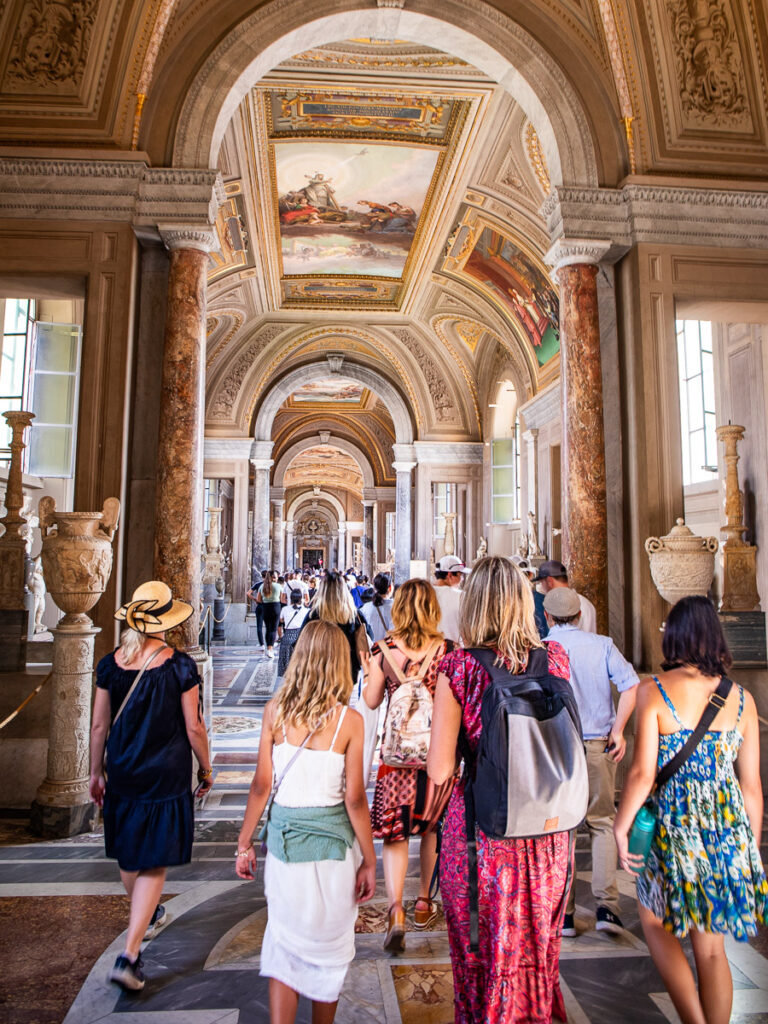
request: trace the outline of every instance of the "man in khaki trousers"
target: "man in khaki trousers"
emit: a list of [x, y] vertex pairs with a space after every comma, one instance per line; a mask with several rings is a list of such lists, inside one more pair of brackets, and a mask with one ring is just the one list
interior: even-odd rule
[[[544, 608], [550, 629], [545, 642], [557, 641], [565, 650], [570, 660], [570, 681], [579, 707], [587, 756], [589, 784], [589, 804], [585, 822], [591, 837], [592, 869], [592, 890], [596, 903], [596, 929], [618, 933], [624, 928], [619, 916], [619, 899], [616, 881], [617, 853], [612, 829], [615, 815], [615, 783], [616, 767], [625, 754], [624, 728], [635, 706], [638, 676], [608, 637], [580, 629], [581, 605], [578, 593], [564, 586], [549, 590], [545, 597]], [[562, 935], [577, 936], [575, 921], [575, 879], [568, 897]], [[619, 692], [618, 708], [614, 709], [611, 687], [613, 683]]]

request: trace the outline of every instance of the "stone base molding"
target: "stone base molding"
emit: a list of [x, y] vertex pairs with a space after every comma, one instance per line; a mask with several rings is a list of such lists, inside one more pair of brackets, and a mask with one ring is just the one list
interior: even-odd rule
[[92, 831], [95, 827], [98, 810], [95, 804], [90, 803], [62, 806], [42, 804], [37, 800], [32, 803], [30, 811], [30, 829], [35, 835], [50, 839], [66, 838]]

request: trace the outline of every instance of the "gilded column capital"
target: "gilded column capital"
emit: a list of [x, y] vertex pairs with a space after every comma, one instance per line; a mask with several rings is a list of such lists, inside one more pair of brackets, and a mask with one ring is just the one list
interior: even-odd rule
[[611, 242], [602, 240], [586, 239], [575, 239], [559, 238], [551, 247], [545, 257], [545, 262], [556, 271], [566, 266], [581, 264], [595, 265], [599, 264], [611, 248]]
[[171, 251], [183, 249], [193, 249], [207, 254], [214, 248], [215, 240], [213, 228], [205, 226], [194, 226], [158, 225], [158, 230], [165, 246]]

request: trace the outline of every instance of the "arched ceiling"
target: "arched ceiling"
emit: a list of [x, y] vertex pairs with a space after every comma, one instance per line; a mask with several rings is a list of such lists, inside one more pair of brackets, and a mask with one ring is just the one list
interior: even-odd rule
[[320, 485], [339, 488], [350, 491], [358, 497], [362, 499], [363, 487], [363, 477], [360, 467], [353, 457], [331, 444], [313, 446], [294, 458], [284, 476], [284, 484], [286, 488], [308, 485]]
[[[226, 199], [216, 224], [219, 249], [210, 255], [207, 427], [209, 435], [249, 434], [265, 396], [287, 374], [332, 349], [385, 377], [409, 408], [418, 438], [478, 440], [484, 431], [481, 395], [488, 385], [478, 375], [485, 349], [501, 343], [518, 369], [518, 387], [528, 395], [558, 372], [557, 294], [543, 261], [549, 239], [538, 211], [549, 187], [546, 161], [531, 123], [509, 94], [466, 61], [428, 46], [350, 40], [298, 53], [268, 74], [242, 101], [225, 134], [220, 154]], [[318, 369], [305, 389], [289, 397], [273, 428], [297, 430], [328, 412], [327, 378]], [[361, 439], [354, 412], [373, 412], [376, 397], [357, 382], [336, 393], [336, 416]], [[373, 466], [391, 459], [380, 439], [370, 457]]]
[[44, 154], [94, 152], [161, 166], [217, 166], [224, 181], [209, 268], [206, 427], [209, 436], [252, 436], [260, 405], [286, 375], [338, 351], [384, 381], [394, 404], [381, 416], [374, 392], [323, 404], [298, 395], [273, 417], [276, 438], [292, 430], [314, 432], [320, 420], [369, 449], [377, 480], [388, 478], [387, 449], [402, 426], [395, 407], [406, 407], [412, 435], [421, 439], [478, 440], [486, 428], [488, 397], [503, 361], [522, 401], [558, 374], [557, 289], [544, 260], [550, 241], [540, 209], [552, 186], [618, 186], [627, 175], [763, 181], [768, 177], [768, 120], [764, 69], [768, 58], [768, 11], [759, 0], [691, 4], [686, 0], [497, 0], [455, 0], [438, 9], [422, 0], [358, 9], [348, 0], [228, 0], [110, 0], [63, 5], [13, 0], [0, 8], [0, 142], [15, 149], [45, 146]]

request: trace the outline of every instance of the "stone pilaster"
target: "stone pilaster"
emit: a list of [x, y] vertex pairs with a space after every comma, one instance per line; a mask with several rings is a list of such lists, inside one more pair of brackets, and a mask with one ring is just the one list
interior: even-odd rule
[[363, 500], [363, 521], [364, 525], [362, 538], [363, 550], [363, 560], [362, 565], [363, 573], [372, 579], [374, 574], [374, 562], [373, 558], [374, 542], [374, 508], [375, 502], [370, 500]]
[[336, 559], [336, 565], [331, 567], [343, 571], [348, 567], [345, 563], [346, 555], [346, 548], [347, 526], [346, 521], [340, 521], [338, 529], [338, 539]]
[[607, 517], [603, 401], [597, 290], [596, 286], [597, 264], [610, 247], [608, 242], [561, 240], [549, 251], [548, 262], [555, 266], [560, 287], [560, 318], [563, 481], [562, 521], [563, 560], [567, 567], [572, 586], [591, 600], [597, 610], [597, 632], [606, 633], [608, 626], [607, 587]]
[[252, 458], [251, 463], [254, 470], [254, 496], [253, 519], [252, 560], [252, 573], [259, 572], [270, 565], [269, 559], [270, 541], [270, 511], [269, 474], [273, 461], [268, 458]]
[[194, 610], [191, 618], [171, 632], [171, 639], [186, 650], [198, 647], [202, 535], [204, 390], [206, 319], [207, 254], [213, 244], [213, 233], [208, 229], [175, 227], [160, 228], [163, 240], [171, 252], [163, 363], [155, 513], [154, 574], [170, 587], [175, 597], [191, 604]]
[[25, 608], [25, 567], [27, 519], [20, 513], [24, 500], [22, 484], [22, 453], [26, 446], [23, 439], [24, 431], [30, 426], [34, 413], [23, 411], [7, 411], [3, 415], [12, 433], [10, 444], [11, 455], [4, 501], [6, 513], [0, 523], [5, 528], [0, 540], [0, 671], [25, 671], [29, 612]]
[[286, 569], [296, 569], [296, 564], [294, 530], [294, 524], [293, 519], [285, 522], [285, 535]]
[[539, 431], [536, 427], [525, 431], [522, 436], [522, 440], [526, 442], [526, 505], [525, 512], [532, 512], [538, 515], [538, 435]]
[[394, 581], [397, 585], [409, 578], [412, 546], [412, 486], [411, 475], [416, 461], [399, 461], [392, 462], [396, 473], [396, 527]]
[[285, 523], [283, 517], [285, 503], [285, 498], [280, 499], [272, 499], [274, 511], [273, 520], [273, 549], [272, 568], [280, 572], [286, 568], [285, 561]]

